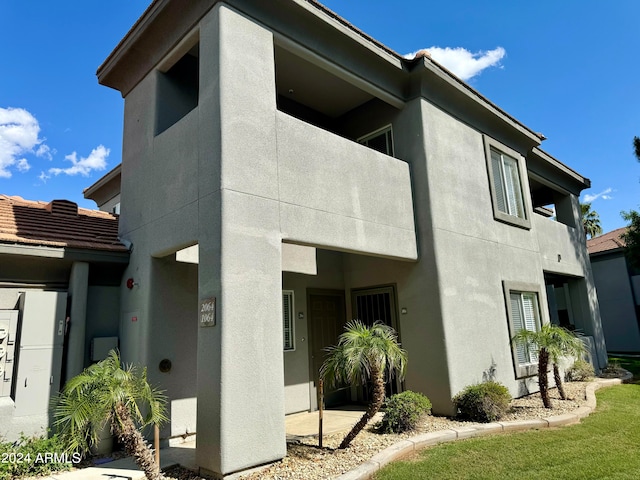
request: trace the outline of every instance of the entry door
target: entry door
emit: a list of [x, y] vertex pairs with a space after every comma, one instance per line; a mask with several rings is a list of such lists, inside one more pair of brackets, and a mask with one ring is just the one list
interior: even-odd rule
[[[310, 363], [312, 371], [311, 375], [317, 392], [320, 368], [326, 356], [326, 348], [336, 344], [339, 336], [343, 331], [345, 323], [345, 303], [344, 292], [322, 291], [308, 292], [308, 303], [309, 307], [308, 316], [309, 330], [311, 338], [311, 346], [310, 351], [311, 359]], [[349, 388], [329, 389], [325, 388], [325, 406], [330, 407], [346, 403], [348, 399]], [[312, 398], [312, 404], [316, 403]]]
[[[376, 321], [380, 321], [393, 328], [397, 331], [397, 315], [395, 291], [393, 286], [380, 287], [358, 290], [352, 290], [352, 304], [353, 318], [361, 320], [365, 325], [370, 326]], [[387, 382], [386, 391], [386, 397], [399, 392], [401, 387], [394, 377]], [[359, 393], [359, 400], [368, 402], [371, 394], [369, 385], [363, 391]]]

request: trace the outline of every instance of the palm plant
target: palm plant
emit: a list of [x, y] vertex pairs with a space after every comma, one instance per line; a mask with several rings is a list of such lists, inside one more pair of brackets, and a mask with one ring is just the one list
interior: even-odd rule
[[55, 401], [54, 408], [55, 425], [70, 451], [78, 451], [85, 453], [98, 442], [98, 433], [106, 424], [110, 424], [112, 432], [124, 446], [127, 454], [131, 455], [149, 480], [163, 479], [151, 448], [142, 435], [141, 429], [152, 424], [160, 424], [167, 420], [165, 405], [166, 397], [158, 390], [150, 386], [147, 380], [146, 368], [141, 371], [130, 365], [122, 365], [118, 353], [112, 350], [106, 359], [91, 366], [78, 375], [69, 380]]
[[516, 333], [510, 341], [515, 344], [526, 344], [530, 351], [536, 352], [538, 359], [538, 380], [541, 397], [545, 408], [553, 408], [549, 395], [548, 376], [549, 361], [553, 364], [554, 378], [562, 400], [566, 399], [562, 381], [558, 367], [560, 356], [579, 355], [584, 352], [584, 346], [580, 339], [562, 327], [550, 324], [545, 324], [537, 331], [523, 329]]
[[549, 325], [549, 330], [548, 334], [550, 337], [547, 347], [549, 353], [550, 359], [553, 364], [554, 379], [560, 396], [563, 401], [567, 399], [559, 369], [559, 362], [561, 357], [571, 356], [572, 357], [581, 357], [585, 352], [585, 345], [578, 337], [564, 328], [554, 325]]
[[345, 327], [345, 331], [341, 334], [337, 345], [327, 348], [328, 355], [321, 368], [320, 374], [330, 388], [339, 384], [358, 385], [366, 385], [367, 381], [372, 381], [372, 399], [364, 414], [342, 441], [339, 448], [346, 448], [381, 408], [385, 398], [385, 379], [395, 372], [400, 379], [404, 378], [407, 361], [407, 352], [403, 350], [398, 342], [397, 335], [394, 329], [377, 320], [372, 326], [367, 326], [359, 320], [351, 320]]
[[591, 203], [581, 203], [581, 212], [583, 225], [585, 236], [589, 235], [589, 239], [601, 234], [602, 234], [602, 230], [600, 222], [599, 215], [596, 211], [591, 210]]

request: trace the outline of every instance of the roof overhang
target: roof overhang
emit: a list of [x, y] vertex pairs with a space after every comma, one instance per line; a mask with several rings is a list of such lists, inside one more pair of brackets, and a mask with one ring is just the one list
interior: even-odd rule
[[121, 176], [121, 164], [119, 164], [107, 173], [98, 179], [95, 183], [88, 187], [83, 190], [83, 194], [85, 199], [93, 199], [93, 195], [100, 189], [106, 185], [111, 181], [116, 179]]
[[15, 244], [0, 243], [0, 255], [14, 255], [19, 256], [42, 257], [92, 263], [104, 263], [129, 264], [129, 252], [119, 252], [96, 250], [61, 247], [52, 247], [35, 245]]
[[555, 186], [567, 192], [577, 195], [583, 190], [591, 187], [591, 181], [544, 151], [538, 148], [533, 148], [530, 155], [527, 158], [527, 167], [531, 176], [542, 183], [551, 183]]

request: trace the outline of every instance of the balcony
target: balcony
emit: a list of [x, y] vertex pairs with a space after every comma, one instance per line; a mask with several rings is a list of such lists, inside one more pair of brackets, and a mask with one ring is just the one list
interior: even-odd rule
[[587, 260], [587, 256], [584, 235], [582, 230], [549, 219], [537, 213], [533, 215], [533, 229], [536, 233], [542, 262], [543, 270], [556, 273], [584, 277], [584, 268]]
[[289, 241], [328, 248], [410, 260], [416, 260], [417, 253], [411, 182], [409, 165], [405, 162], [383, 154], [279, 111], [277, 116], [278, 168], [279, 196], [281, 203], [281, 226], [284, 237]]

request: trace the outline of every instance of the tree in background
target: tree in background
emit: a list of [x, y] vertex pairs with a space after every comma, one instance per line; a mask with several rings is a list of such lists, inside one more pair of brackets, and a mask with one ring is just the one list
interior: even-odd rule
[[598, 213], [591, 209], [591, 203], [582, 203], [581, 208], [582, 220], [585, 236], [592, 238], [598, 235], [602, 234], [602, 230]]
[[625, 244], [625, 254], [630, 264], [636, 269], [640, 269], [640, 213], [634, 210], [626, 211], [621, 212], [623, 219], [629, 223], [625, 232], [621, 237]]
[[[634, 210], [627, 211], [629, 212], [623, 211], [621, 213], [622, 218], [629, 223], [626, 231], [621, 237], [625, 243], [625, 252], [627, 259], [632, 266], [637, 269], [640, 269], [640, 213]], [[639, 162], [640, 160], [640, 137], [635, 136], [633, 140], [634, 153]]]
[[407, 361], [407, 353], [401, 347], [397, 340], [397, 335], [394, 329], [378, 321], [371, 326], [366, 326], [359, 320], [351, 320], [345, 327], [345, 331], [341, 334], [337, 345], [327, 348], [328, 355], [321, 368], [320, 375], [331, 387], [338, 384], [357, 385], [366, 385], [368, 381], [372, 381], [372, 400], [364, 414], [342, 441], [339, 447], [341, 449], [348, 447], [351, 442], [382, 407], [385, 397], [385, 379], [395, 371], [400, 379], [404, 378]]

